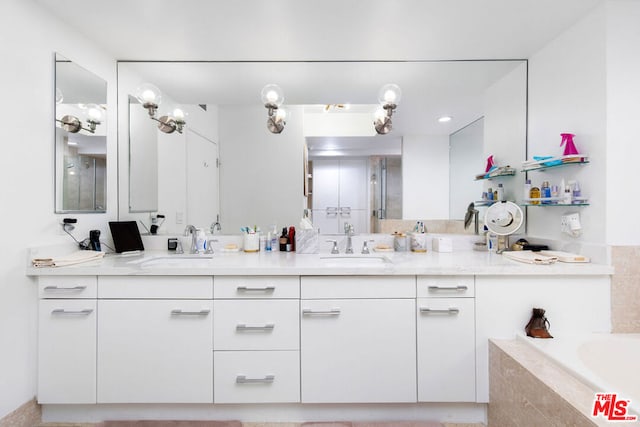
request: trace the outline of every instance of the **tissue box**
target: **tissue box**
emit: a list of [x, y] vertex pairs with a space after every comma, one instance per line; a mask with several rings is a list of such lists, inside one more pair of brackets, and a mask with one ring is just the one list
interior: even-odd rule
[[296, 230], [295, 237], [295, 251], [300, 254], [315, 254], [319, 253], [319, 233], [315, 230]]
[[433, 251], [438, 252], [453, 252], [453, 246], [452, 239], [444, 237], [434, 237], [432, 241], [432, 247]]

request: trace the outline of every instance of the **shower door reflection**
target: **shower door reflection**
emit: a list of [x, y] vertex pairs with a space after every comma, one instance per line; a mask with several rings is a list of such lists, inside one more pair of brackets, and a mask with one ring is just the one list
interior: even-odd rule
[[92, 144], [88, 144], [77, 135], [67, 135], [63, 129], [56, 129], [63, 152], [62, 164], [57, 167], [63, 171], [62, 176], [63, 185], [58, 206], [62, 205], [62, 211], [67, 212], [81, 211], [88, 212], [105, 212], [106, 203], [106, 152], [97, 152], [91, 148]]
[[389, 156], [385, 157], [370, 157], [371, 162], [370, 165], [372, 173], [371, 178], [371, 190], [373, 207], [376, 219], [402, 219], [402, 159], [398, 156]]

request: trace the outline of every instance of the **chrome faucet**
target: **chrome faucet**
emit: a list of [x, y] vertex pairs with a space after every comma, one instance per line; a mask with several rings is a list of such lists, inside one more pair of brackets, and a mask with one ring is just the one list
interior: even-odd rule
[[221, 225], [219, 221], [220, 214], [219, 216], [219, 213], [216, 217], [216, 221], [211, 224], [210, 229], [211, 234], [216, 234], [216, 231], [219, 232], [221, 231]]
[[189, 251], [189, 253], [193, 254], [197, 252], [197, 230], [195, 226], [191, 225], [187, 225], [185, 228], [184, 232], [184, 236], [189, 236], [187, 235], [191, 234], [191, 243]]
[[354, 230], [353, 225], [349, 223], [345, 223], [344, 226], [344, 230], [347, 237], [347, 240], [345, 252], [347, 254], [353, 254], [352, 239], [353, 233], [354, 235]]

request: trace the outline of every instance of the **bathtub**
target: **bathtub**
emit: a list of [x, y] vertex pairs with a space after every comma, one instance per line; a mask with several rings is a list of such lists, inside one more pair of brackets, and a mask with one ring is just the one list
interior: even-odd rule
[[543, 353], [584, 383], [593, 388], [595, 392], [612, 393], [617, 393], [619, 399], [630, 399], [628, 408], [634, 415], [640, 415], [640, 334], [587, 334], [581, 335], [556, 337], [552, 339], [536, 339], [518, 334], [517, 339], [525, 342]]

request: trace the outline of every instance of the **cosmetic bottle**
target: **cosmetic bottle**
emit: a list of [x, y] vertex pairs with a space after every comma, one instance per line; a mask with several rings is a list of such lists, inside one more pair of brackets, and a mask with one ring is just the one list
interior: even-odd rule
[[282, 253], [283, 252], [287, 251], [288, 235], [287, 237], [287, 228], [283, 226], [281, 237], [280, 235], [279, 242], [279, 249]]
[[199, 228], [197, 229], [196, 240], [196, 249], [198, 253], [202, 253], [205, 251], [206, 247], [206, 235], [203, 229]]
[[529, 199], [533, 199], [529, 202], [533, 205], [538, 205], [540, 204], [540, 200], [541, 194], [540, 189], [537, 187], [533, 186], [530, 191]]
[[[541, 198], [545, 199], [549, 199], [551, 196], [551, 189], [548, 181], [544, 181], [541, 188], [540, 193], [541, 191]], [[550, 200], [544, 200], [543, 199], [542, 204], [550, 204]]]
[[572, 194], [570, 186], [566, 185], [564, 191], [562, 200], [562, 204], [567, 205], [571, 204], [572, 200]]
[[531, 191], [531, 180], [529, 179], [525, 180], [523, 197], [524, 201], [525, 201], [531, 197], [530, 193]]
[[553, 204], [557, 204], [560, 196], [560, 191], [558, 186], [557, 185], [553, 185], [551, 188], [551, 196], [553, 200], [549, 203]]
[[502, 183], [499, 183], [496, 192], [496, 199], [497, 201], [501, 201], [505, 200], [504, 193], [504, 188]]
[[581, 199], [581, 190], [578, 181], [575, 181], [573, 186], [572, 199], [572, 204], [580, 204], [581, 202], [580, 197]]
[[295, 250], [295, 227], [290, 225], [289, 230], [287, 238], [288, 236], [287, 249], [286, 247], [287, 252], [294, 252]]
[[489, 202], [494, 200], [494, 193], [492, 189], [493, 188], [488, 188], [487, 194]]

